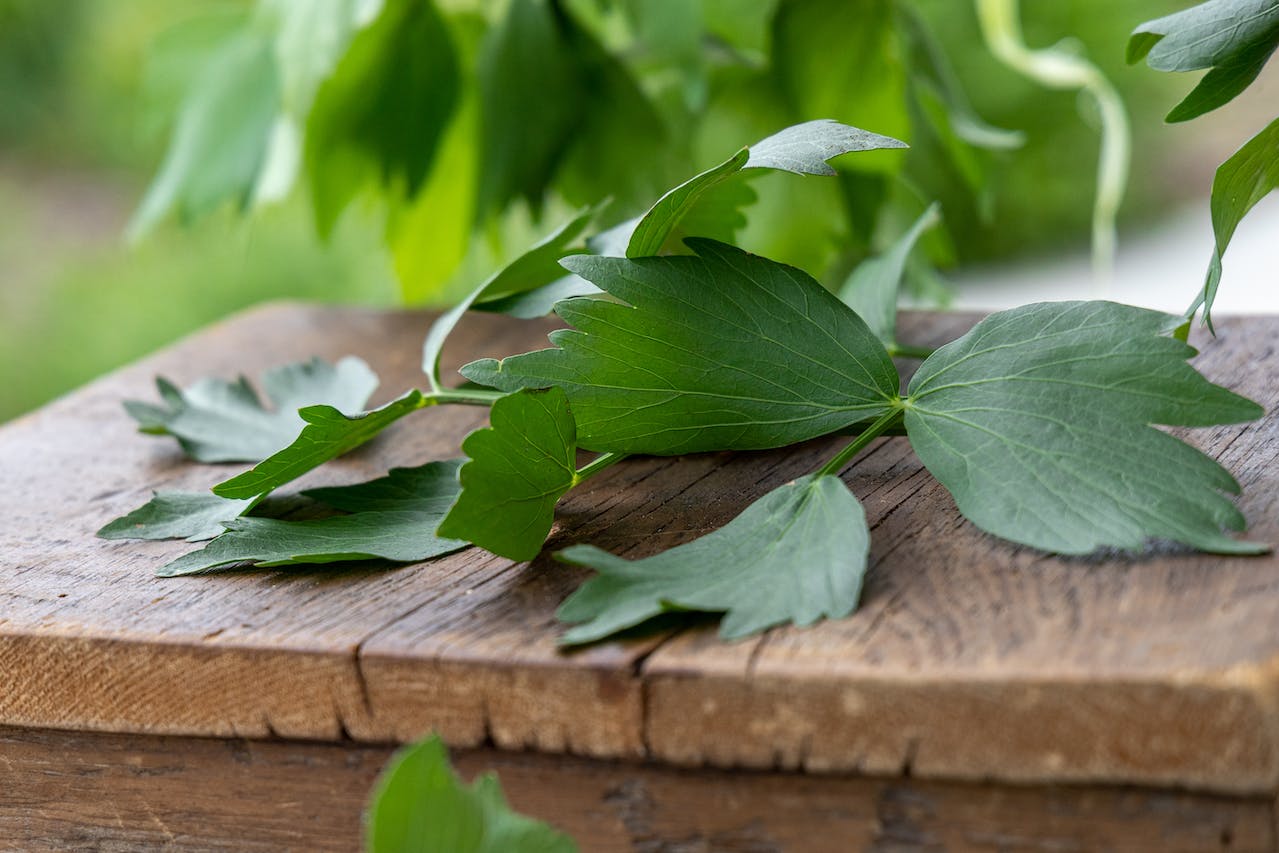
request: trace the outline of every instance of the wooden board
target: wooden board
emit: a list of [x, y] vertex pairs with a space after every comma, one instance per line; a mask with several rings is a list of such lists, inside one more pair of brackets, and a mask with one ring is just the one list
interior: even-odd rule
[[[557, 825], [590, 853], [716, 853], [969, 851], [1202, 853], [1211, 850], [1253, 853], [1275, 850], [1271, 800], [1259, 797], [1238, 799], [1206, 794], [1105, 787], [996, 789], [968, 784], [916, 780], [840, 779], [776, 773], [701, 771], [477, 749], [453, 755], [462, 777], [495, 770], [513, 807]], [[353, 851], [359, 847], [362, 810], [372, 783], [390, 751], [386, 747], [0, 729], [0, 849], [36, 853], [70, 850], [126, 851]]]
[[[1115, 782], [1262, 794], [1279, 786], [1279, 559], [1234, 559], [1169, 552], [1144, 558], [1058, 559], [996, 541], [961, 521], [948, 495], [920, 467], [904, 439], [884, 439], [843, 475], [867, 507], [875, 545], [863, 606], [853, 617], [805, 631], [777, 630], [745, 643], [723, 644], [706, 627], [601, 645], [569, 656], [556, 651], [553, 609], [585, 575], [546, 558], [520, 566], [473, 549], [428, 564], [390, 570], [360, 566], [159, 580], [151, 572], [188, 545], [100, 541], [92, 535], [101, 524], [141, 504], [155, 488], [205, 489], [237, 469], [184, 462], [172, 442], [135, 435], [120, 400], [151, 397], [156, 373], [184, 383], [209, 374], [229, 376], [308, 356], [362, 355], [384, 379], [375, 403], [417, 384], [425, 315], [275, 304], [218, 326], [0, 428], [0, 725], [121, 732], [388, 743], [438, 729], [450, 744], [700, 765], [1043, 782]], [[833, 438], [778, 452], [627, 461], [603, 473], [565, 501], [550, 549], [583, 540], [636, 556], [688, 540], [725, 522], [760, 494], [811, 469], [839, 443]], [[457, 455], [460, 438], [484, 421], [483, 409], [451, 407], [423, 411], [395, 425], [387, 437], [308, 477], [305, 486], [362, 480], [399, 466]], [[1279, 420], [1195, 433], [1244, 483], [1243, 509], [1257, 539], [1279, 541]], [[1273, 407], [1279, 402], [1279, 320], [1224, 321], [1198, 364], [1208, 375]], [[549, 324], [469, 318], [446, 354], [446, 365], [537, 347]], [[935, 344], [960, 334], [972, 317], [914, 315], [903, 320], [903, 340]]]

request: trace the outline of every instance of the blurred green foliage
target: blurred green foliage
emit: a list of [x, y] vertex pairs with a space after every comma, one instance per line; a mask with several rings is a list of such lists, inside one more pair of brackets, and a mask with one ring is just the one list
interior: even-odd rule
[[[327, 75], [336, 66], [353, 82], [387, 77], [383, 53], [409, 25], [425, 39], [436, 25], [420, 16], [398, 27], [352, 29], [349, 50], [319, 50], [314, 30], [292, 29], [297, 68], [280, 80], [280, 115], [293, 119], [312, 165], [292, 163], [303, 187], [286, 204], [262, 207], [248, 220], [222, 209], [190, 228], [163, 224], [135, 248], [122, 244], [124, 222], [164, 157], [170, 124], [189, 86], [211, 86], [200, 37], [216, 45], [220, 25], [276, 26], [294, 5], [285, 2], [0, 0], [0, 418], [7, 417], [245, 304], [286, 296], [391, 304], [398, 281], [408, 299], [455, 298], [578, 203], [595, 201], [603, 185], [617, 198], [613, 220], [638, 212], [663, 189], [786, 125], [822, 114], [911, 141], [904, 181], [882, 179], [902, 165], [891, 158], [828, 182], [765, 176], [754, 183], [767, 204], [753, 207], [740, 243], [838, 282], [864, 253], [891, 243], [934, 196], [942, 201], [948, 238], [929, 234], [924, 246], [936, 263], [981, 261], [1086, 242], [1097, 141], [1072, 95], [1044, 91], [1012, 75], [987, 54], [969, 2], [914, 0], [977, 114], [996, 127], [1025, 132], [1025, 145], [1018, 150], [976, 150], [945, 137], [961, 133], [953, 107], [892, 71], [904, 62], [902, 42], [856, 14], [886, 7], [880, 0], [790, 0], [771, 18], [774, 3], [750, 0], [565, 0], [555, 37], [572, 48], [536, 54], [538, 21], [504, 18], [506, 3], [440, 2], [457, 63], [447, 126], [438, 129], [431, 168], [422, 170], [422, 149], [396, 139], [401, 122], [375, 135], [349, 117], [361, 100]], [[1123, 43], [1133, 24], [1177, 7], [1175, 0], [1131, 0], [1119, 9], [1105, 0], [1024, 3], [1023, 17], [1032, 44], [1075, 38], [1127, 96], [1143, 160], [1154, 162], [1171, 139], [1157, 127], [1171, 84], [1123, 66]], [[1188, 190], [1151, 169], [1137, 170], [1124, 215], [1147, 216]], [[325, 198], [333, 236], [327, 244], [314, 234], [315, 204]], [[857, 51], [824, 16], [832, 13], [859, 23]], [[540, 96], [538, 122], [494, 126]], [[456, 179], [494, 163], [502, 168], [473, 188]], [[576, 81], [572, 100], [553, 90], [557, 76]], [[387, 0], [388, 14], [411, 15], [412, 3]], [[505, 59], [477, 66], [477, 57], [506, 50]], [[329, 174], [365, 176], [332, 187]], [[793, 56], [783, 69], [769, 62], [779, 51]], [[844, 103], [839, 92], [865, 93], [865, 99]], [[184, 48], [163, 55], [165, 39]]]

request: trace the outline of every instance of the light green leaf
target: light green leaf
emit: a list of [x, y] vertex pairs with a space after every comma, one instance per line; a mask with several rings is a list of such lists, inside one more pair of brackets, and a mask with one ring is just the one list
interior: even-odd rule
[[941, 220], [939, 205], [933, 203], [909, 229], [882, 254], [866, 259], [854, 269], [839, 291], [839, 297], [862, 317], [875, 335], [888, 344], [895, 343], [898, 294], [909, 257], [920, 236]]
[[[894, 137], [906, 137], [911, 131], [906, 108], [906, 76], [895, 19], [897, 3], [892, 0], [781, 0], [772, 23], [770, 62], [777, 86], [796, 117], [819, 116], [872, 128]], [[899, 173], [904, 161], [902, 152], [888, 150], [849, 162], [850, 168], [891, 174]]]
[[348, 416], [332, 406], [321, 405], [303, 408], [298, 413], [305, 426], [292, 443], [262, 461], [248, 471], [224, 481], [213, 488], [215, 494], [226, 498], [243, 499], [262, 495], [367, 442], [397, 420], [430, 404], [430, 400], [417, 390], [411, 391], [373, 411]]
[[353, 514], [301, 521], [288, 521], [266, 518], [240, 518], [226, 522], [226, 531], [200, 550], [184, 555], [161, 568], [156, 574], [166, 577], [201, 573], [217, 569], [248, 564], [261, 568], [374, 559], [402, 562], [417, 562], [460, 549], [468, 543], [438, 538], [433, 532], [458, 495], [456, 476], [459, 460], [426, 464], [417, 468], [392, 470], [387, 477], [350, 487], [319, 489], [304, 493], [338, 508], [356, 510]]
[[207, 377], [184, 391], [161, 377], [156, 383], [165, 405], [127, 401], [124, 408], [140, 425], [141, 432], [174, 436], [187, 454], [200, 462], [255, 461], [267, 458], [295, 439], [304, 423], [297, 409], [319, 403], [346, 411], [359, 411], [379, 384], [376, 376], [363, 360], [347, 356], [333, 366], [317, 358], [268, 370], [263, 375], [262, 384], [273, 409], [266, 409], [244, 376], [233, 383]]
[[1214, 179], [1211, 196], [1211, 210], [1215, 241], [1214, 251], [1202, 291], [1191, 308], [1190, 315], [1202, 303], [1205, 321], [1211, 328], [1211, 311], [1223, 271], [1223, 256], [1239, 223], [1256, 204], [1279, 185], [1279, 120], [1276, 120], [1256, 135], [1218, 168]]
[[849, 152], [907, 147], [900, 141], [828, 120], [815, 120], [787, 128], [739, 152], [729, 159], [669, 191], [645, 213], [636, 226], [628, 244], [626, 255], [632, 258], [661, 254], [682, 221], [709, 193], [744, 169], [773, 169], [797, 174], [836, 175], [835, 171], [826, 161]]
[[497, 360], [486, 359], [466, 365], [461, 371], [469, 380], [505, 391], [556, 386], [565, 389], [577, 424], [579, 445], [590, 450], [668, 455], [714, 450], [775, 448], [825, 434], [886, 411], [898, 394], [898, 376], [883, 346], [854, 312], [801, 271], [713, 241], [690, 238], [689, 245], [698, 255], [632, 259], [578, 256], [564, 260], [564, 265], [627, 304], [601, 299], [576, 299], [558, 303], [555, 311], [575, 329], [551, 333], [555, 348]]
[[462, 494], [439, 528], [440, 536], [466, 540], [498, 555], [521, 561], [534, 559], [540, 551], [553, 523], [554, 509], [560, 497], [576, 484], [576, 430], [565, 394], [559, 387], [542, 390], [523, 390], [499, 399], [492, 407], [490, 417], [491, 427], [471, 433], [461, 447], [470, 458], [460, 471]]
[[397, 752], [375, 786], [365, 818], [367, 853], [576, 853], [577, 848], [571, 839], [545, 824], [509, 810], [497, 778], [491, 774], [480, 775], [469, 787], [460, 782], [449, 766], [446, 749], [436, 735]]
[[559, 264], [561, 258], [580, 250], [571, 247], [598, 213], [597, 207], [582, 209], [578, 214], [482, 283], [467, 298], [439, 317], [428, 332], [424, 343], [423, 370], [429, 377], [433, 389], [439, 390], [443, 385], [439, 370], [439, 360], [446, 340], [467, 310], [477, 303], [510, 299], [561, 279], [564, 271]]
[[426, 181], [438, 146], [458, 100], [459, 74], [457, 57], [447, 29], [432, 0], [387, 0], [387, 7], [374, 23], [356, 35], [338, 66], [318, 92], [307, 124], [306, 160], [318, 228], [323, 235], [329, 234], [340, 213], [365, 184], [376, 182], [412, 198]]
[[282, 102], [285, 111], [296, 116], [304, 116], [310, 108], [319, 85], [331, 74], [348, 47], [353, 34], [373, 21], [382, 13], [383, 0], [311, 0], [302, 4], [291, 0], [259, 0], [256, 10], [259, 19], [275, 33], [275, 51], [281, 80]]
[[1140, 550], [1150, 538], [1172, 540], [1217, 553], [1258, 553], [1266, 546], [1229, 539], [1221, 529], [1242, 530], [1245, 520], [1224, 493], [1238, 493], [1238, 485], [1224, 468], [1196, 449], [1151, 425], [1206, 426], [1254, 420], [1264, 414], [1258, 405], [1206, 380], [1185, 362], [1196, 351], [1168, 335], [1179, 319], [1147, 310], [1105, 302], [1039, 303], [994, 314], [926, 360], [912, 379], [905, 407], [905, 426], [916, 454], [950, 491], [963, 514], [980, 528], [1006, 539], [1056, 553], [1083, 554], [1104, 546]]
[[211, 539], [223, 532], [225, 523], [244, 514], [256, 503], [256, 499], [228, 500], [206, 492], [154, 492], [152, 498], [146, 504], [107, 524], [97, 532], [97, 536], [106, 539], [185, 539], [192, 542]]
[[556, 612], [561, 622], [584, 623], [567, 631], [560, 642], [574, 644], [596, 641], [670, 611], [725, 612], [719, 634], [726, 639], [738, 638], [787, 622], [806, 627], [822, 618], [843, 618], [857, 606], [871, 541], [862, 507], [838, 476], [809, 476], [771, 491], [718, 531], [653, 556], [631, 562], [592, 546], [573, 546], [556, 554], [563, 561], [596, 569], [600, 574], [584, 583]]
[[279, 83], [270, 38], [245, 26], [224, 39], [210, 55], [184, 98], [162, 165], [127, 228], [130, 239], [138, 239], [172, 211], [185, 221], [203, 215], [230, 199], [244, 208], [252, 197], [279, 104]]
[[1279, 5], [1270, 0], [1210, 0], [1177, 13], [1141, 24], [1130, 37], [1127, 52], [1128, 63], [1135, 63], [1143, 58], [1156, 70], [1179, 72], [1210, 69], [1188, 96], [1169, 113], [1167, 121], [1176, 122], [1188, 120], [1220, 107], [1231, 100], [1254, 81], [1279, 44]]

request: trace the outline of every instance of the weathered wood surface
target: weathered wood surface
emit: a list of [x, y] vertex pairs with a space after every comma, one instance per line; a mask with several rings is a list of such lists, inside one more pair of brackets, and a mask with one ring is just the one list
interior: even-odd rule
[[[462, 777], [495, 770], [513, 807], [551, 822], [574, 837], [588, 853], [713, 853], [971, 851], [1200, 853], [1214, 850], [1250, 853], [1275, 850], [1271, 800], [1129, 788], [1087, 787], [1004, 788], [909, 779], [828, 778], [794, 774], [681, 769], [489, 750], [458, 751], [453, 757]], [[359, 845], [362, 809], [372, 782], [390, 752], [387, 747], [0, 729], [0, 849], [36, 853], [43, 851], [355, 851]]]
[[[388, 570], [360, 566], [158, 580], [151, 573], [185, 543], [103, 542], [92, 537], [98, 525], [144, 502], [153, 488], [204, 489], [237, 469], [187, 464], [171, 442], [138, 436], [119, 406], [124, 398], [149, 398], [157, 372], [184, 383], [208, 374], [231, 375], [313, 355], [362, 355], [384, 379], [376, 403], [415, 383], [427, 315], [283, 305], [263, 308], [200, 334], [0, 429], [0, 725], [142, 733], [392, 742], [437, 729], [450, 744], [654, 760], [662, 763], [1044, 782], [1115, 782], [1252, 793], [1274, 792], [1279, 780], [1279, 558], [1233, 559], [1171, 552], [1145, 558], [1059, 559], [996, 541], [961, 521], [948, 495], [922, 470], [903, 439], [884, 439], [844, 473], [873, 525], [872, 564], [861, 610], [849, 619], [726, 645], [704, 628], [604, 644], [571, 656], [556, 651], [553, 609], [584, 575], [546, 557], [521, 566], [472, 549], [426, 565]], [[638, 555], [690, 539], [725, 522], [761, 493], [808, 471], [838, 443], [833, 438], [778, 452], [627, 461], [606, 471], [565, 501], [550, 549], [583, 540]], [[306, 486], [363, 480], [400, 465], [457, 455], [460, 438], [484, 422], [482, 409], [453, 407], [426, 410], [395, 425], [388, 436], [307, 478]], [[1242, 505], [1255, 538], [1279, 542], [1279, 419], [1194, 434], [1244, 483]], [[1211, 377], [1272, 407], [1279, 403], [1279, 320], [1225, 321], [1197, 364]], [[446, 366], [542, 345], [546, 324], [468, 318], [446, 355]], [[903, 322], [903, 340], [933, 344], [957, 335], [973, 318], [916, 314]]]

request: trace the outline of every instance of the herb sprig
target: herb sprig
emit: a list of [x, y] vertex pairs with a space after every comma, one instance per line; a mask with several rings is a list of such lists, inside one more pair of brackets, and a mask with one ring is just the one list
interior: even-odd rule
[[[585, 209], [437, 319], [423, 346], [427, 390], [413, 389], [372, 412], [346, 413], [334, 405], [308, 405], [298, 411], [305, 425], [292, 443], [198, 499], [165, 496], [104, 528], [104, 535], [203, 537], [217, 523], [226, 531], [159, 570], [162, 576], [204, 572], [247, 563], [263, 567], [375, 558], [412, 563], [474, 544], [517, 561], [535, 558], [552, 529], [556, 502], [595, 473], [634, 454], [671, 455], [784, 447], [824, 435], [854, 433], [846, 445], [810, 474], [763, 495], [724, 527], [690, 543], [634, 561], [579, 543], [558, 553], [561, 560], [597, 570], [559, 609], [566, 645], [597, 641], [671, 611], [722, 612], [721, 635], [736, 639], [784, 623], [803, 625], [852, 613], [860, 595], [871, 537], [861, 505], [840, 472], [883, 434], [902, 433], [973, 525], [1009, 541], [1056, 553], [1081, 554], [1105, 547], [1138, 551], [1154, 538], [1224, 554], [1256, 554], [1267, 547], [1226, 536], [1245, 525], [1231, 498], [1239, 485], [1214, 459], [1157, 427], [1199, 427], [1247, 422], [1264, 414], [1256, 404], [1208, 381], [1186, 362], [1196, 352], [1172, 334], [1181, 318], [1104, 301], [1033, 304], [992, 314], [960, 338], [932, 352], [895, 341], [896, 288], [912, 244], [938, 214], [931, 210], [886, 253], [853, 272], [840, 300], [804, 272], [688, 231], [715, 218], [701, 206], [730, 176], [757, 167], [819, 176], [833, 171], [825, 161], [847, 153], [900, 146], [897, 141], [832, 122], [808, 122], [765, 139], [664, 194], [644, 216], [587, 238], [596, 209]], [[267, 495], [421, 409], [448, 404], [490, 406], [490, 424], [462, 442], [467, 459], [435, 462], [363, 484], [306, 492], [329, 516], [297, 521], [266, 517]], [[469, 384], [451, 388], [439, 371], [440, 351], [466, 311], [516, 303], [547, 288], [561, 296], [553, 310], [569, 327], [551, 333], [549, 349], [472, 362], [460, 369]], [[893, 358], [905, 354], [923, 360], [905, 389]], [[130, 406], [145, 431], [156, 431], [152, 408]], [[192, 396], [165, 383], [170, 401]], [[599, 454], [579, 469], [578, 450]], [[875, 320], [873, 329], [848, 302]]]

